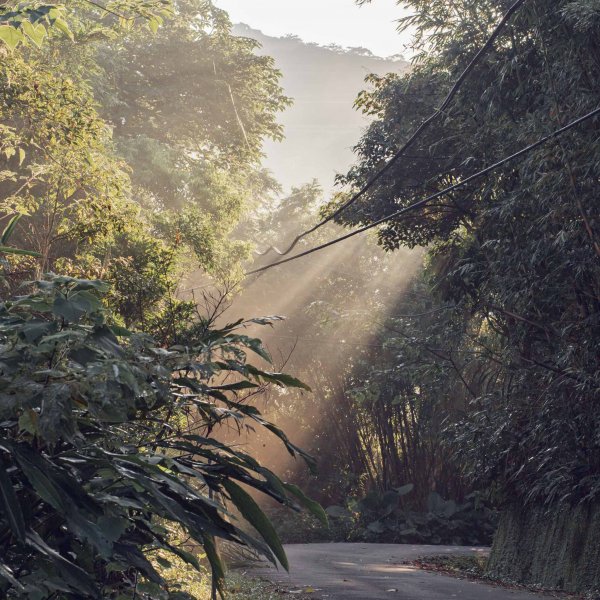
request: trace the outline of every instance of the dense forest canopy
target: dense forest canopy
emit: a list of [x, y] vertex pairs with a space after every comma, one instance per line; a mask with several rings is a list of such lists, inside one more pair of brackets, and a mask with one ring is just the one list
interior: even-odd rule
[[[456, 373], [464, 380], [463, 394], [470, 408], [455, 425], [455, 443], [470, 474], [483, 487], [493, 486], [505, 498], [575, 501], [594, 498], [598, 492], [598, 421], [594, 403], [598, 400], [599, 239], [596, 189], [598, 178], [597, 120], [591, 121], [460, 190], [382, 226], [377, 235], [385, 249], [426, 244], [435, 293], [464, 334], [450, 346], [469, 363], [466, 371]], [[398, 160], [373, 188], [339, 216], [341, 222], [354, 225], [368, 223], [465, 178], [598, 108], [598, 51], [595, 41], [599, 16], [594, 3], [585, 1], [548, 3], [532, 1], [522, 4], [506, 25], [490, 51], [479, 62], [441, 118], [418, 138], [409, 155]], [[439, 103], [500, 20], [512, 2], [409, 2], [415, 14], [405, 22], [416, 29], [417, 62], [408, 76], [375, 78], [373, 90], [360, 95], [359, 106], [376, 119], [356, 148], [359, 161], [342, 181], [357, 188], [399, 147]]]
[[[291, 454], [311, 460], [246, 400], [270, 385], [307, 387], [297, 379], [275, 371], [260, 340], [243, 334], [247, 321], [216, 326], [222, 296], [207, 297], [205, 305], [177, 298], [182, 275], [196, 269], [224, 286], [237, 279], [250, 246], [231, 237], [244, 213], [277, 185], [260, 167], [262, 141], [282, 136], [275, 117], [287, 104], [271, 59], [254, 55], [255, 42], [232, 36], [227, 16], [206, 1], [175, 2], [127, 0], [105, 4], [78, 2], [53, 6], [36, 3], [4, 3], [0, 13], [0, 115], [1, 141], [0, 200], [4, 219], [1, 323], [0, 426], [0, 592], [10, 598], [190, 598], [188, 567], [205, 572], [198, 559], [202, 554], [213, 575], [214, 593], [223, 590], [223, 571], [216, 538], [246, 545], [287, 568], [287, 560], [275, 531], [247, 489], [253, 489], [297, 510], [303, 504], [324, 519], [324, 513], [294, 485], [286, 484], [248, 454], [223, 444], [211, 434], [229, 424], [268, 429]], [[233, 522], [224, 502], [236, 507], [239, 517]], [[254, 320], [264, 326], [274, 319]]]
[[[355, 163], [325, 198], [319, 181], [307, 181], [284, 195], [274, 175], [263, 168], [265, 142], [282, 140], [281, 113], [290, 106], [277, 64], [251, 37], [236, 35], [226, 13], [207, 0], [78, 0], [70, 3], [2, 2], [0, 8], [0, 242], [2, 301], [0, 305], [0, 593], [9, 598], [193, 598], [188, 567], [212, 573], [212, 597], [225, 588], [218, 540], [246, 546], [287, 568], [279, 533], [289, 540], [323, 539], [476, 545], [491, 542], [498, 508], [533, 505], [554, 511], [597, 503], [600, 486], [600, 243], [598, 126], [600, 9], [596, 0], [403, 0], [410, 13], [399, 25], [413, 32], [415, 57], [410, 70], [369, 76], [354, 105], [369, 124], [354, 147]], [[312, 512], [294, 520], [273, 506]], [[344, 61], [365, 51], [327, 50]], [[290, 38], [285, 42], [314, 53], [323, 50]], [[273, 267], [276, 249], [290, 249]]]

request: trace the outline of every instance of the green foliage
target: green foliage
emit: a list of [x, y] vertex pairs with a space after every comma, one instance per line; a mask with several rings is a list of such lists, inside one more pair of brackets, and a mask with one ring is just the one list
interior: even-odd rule
[[134, 326], [143, 330], [154, 315], [164, 307], [165, 298], [173, 297], [177, 248], [168, 246], [158, 238], [152, 236], [142, 228], [131, 229], [116, 235], [109, 245], [104, 249], [106, 253], [115, 257], [110, 261], [105, 277], [111, 285], [109, 304], [123, 320], [127, 327]]
[[109, 28], [117, 26], [122, 29], [131, 29], [139, 19], [145, 22], [151, 31], [156, 32], [165, 19], [172, 15], [172, 0], [109, 0], [103, 4], [87, 0], [77, 0], [64, 3], [47, 4], [36, 0], [23, 2], [6, 1], [0, 11], [0, 40], [12, 51], [21, 45], [32, 44], [39, 48], [50, 35], [61, 35], [73, 40], [75, 36], [71, 24], [75, 12], [84, 13], [88, 19], [94, 23], [97, 33], [103, 27]]
[[267, 513], [283, 543], [288, 544], [328, 543], [333, 542], [340, 543], [349, 541], [354, 524], [354, 519], [344, 520], [331, 516], [328, 527], [323, 527], [322, 523], [308, 512], [295, 513], [275, 508], [270, 508]]
[[[171, 581], [170, 555], [178, 567], [201, 569], [197, 558], [204, 557], [221, 592], [224, 574], [218, 540], [247, 545], [277, 564], [288, 566], [280, 540], [254, 498], [261, 493], [290, 508], [307, 508], [326, 521], [321, 507], [226, 440], [228, 430], [264, 431], [279, 440], [293, 457], [302, 456], [312, 468], [313, 461], [248, 401], [269, 387], [309, 389], [300, 380], [270, 368], [271, 358], [259, 340], [239, 332], [251, 324], [267, 326], [279, 318], [243, 320], [215, 329], [218, 309], [208, 318], [196, 304], [175, 297], [182, 273], [199, 269], [225, 282], [237, 276], [250, 247], [230, 238], [245, 209], [275, 184], [258, 168], [263, 138], [282, 136], [274, 115], [285, 105], [272, 60], [254, 55], [255, 43], [231, 36], [229, 20], [207, 0], [170, 3], [163, 0], [111, 0], [103, 4], [82, 0], [49, 6], [38, 2], [3, 3], [0, 15], [0, 209], [7, 225], [0, 244], [6, 283], [22, 292], [0, 306], [0, 595], [9, 598], [188, 598], [183, 582]], [[64, 273], [33, 283], [26, 281], [52, 269]], [[144, 22], [155, 36], [142, 35], [134, 24]]]
[[[197, 558], [184, 547], [173, 545], [167, 525], [173, 522], [205, 550], [218, 584], [222, 585], [222, 570], [215, 539], [223, 539], [250, 546], [271, 560], [287, 565], [279, 540], [255, 502], [240, 485], [262, 493], [287, 506], [298, 508], [294, 495], [289, 495], [284, 484], [250, 455], [218, 441], [211, 433], [230, 420], [241, 426], [247, 421], [276, 435], [291, 454], [305, 456], [279, 429], [263, 420], [258, 410], [243, 400], [243, 390], [254, 390], [265, 381], [294, 386], [295, 381], [284, 375], [257, 369], [247, 359], [247, 355], [261, 350], [258, 342], [235, 333], [241, 322], [218, 330], [206, 329], [186, 347], [159, 348], [149, 336], [111, 327], [100, 297], [107, 289], [103, 282], [53, 276], [35, 284], [35, 292], [7, 301], [0, 308], [1, 361], [0, 386], [0, 503], [1, 585], [7, 597], [37, 598], [122, 597], [135, 591], [140, 598], [184, 598], [177, 590], [169, 589], [161, 573], [149, 559], [155, 551], [167, 551], [198, 569]], [[240, 528], [220, 500], [225, 497], [260, 534], [258, 539]]]
[[[178, 2], [174, 8], [161, 0], [108, 2], [104, 10], [85, 0], [58, 5], [51, 11], [36, 3], [9, 4], [4, 14], [11, 30], [20, 31], [26, 20], [49, 29], [49, 41], [40, 49], [24, 45], [11, 53], [2, 51], [0, 122], [0, 213], [10, 219], [16, 212], [26, 215], [13, 233], [18, 252], [11, 252], [5, 266], [10, 273], [6, 280], [14, 290], [22, 282], [50, 270], [78, 277], [107, 279], [112, 285], [107, 299], [119, 321], [135, 328], [151, 327], [161, 343], [175, 343], [179, 335], [174, 325], [194, 312], [194, 306], [174, 299], [183, 274], [201, 271], [230, 288], [242, 274], [241, 263], [249, 255], [249, 245], [231, 238], [243, 213], [274, 183], [258, 168], [263, 138], [282, 136], [274, 115], [288, 102], [282, 95], [271, 59], [254, 55], [255, 43], [232, 36], [227, 16], [207, 1]], [[138, 28], [128, 31], [134, 21], [147, 22], [170, 17], [152, 37]], [[78, 44], [67, 41], [53, 25], [59, 10]], [[222, 70], [222, 76], [215, 78], [215, 68]]]
[[56, 258], [73, 253], [81, 245], [106, 237], [123, 225], [129, 210], [127, 200], [129, 182], [122, 163], [113, 156], [109, 129], [98, 115], [89, 91], [79, 83], [60, 77], [43, 63], [14, 55], [0, 66], [0, 130], [8, 135], [0, 143], [0, 212], [5, 215], [23, 214], [27, 216], [12, 233], [15, 244], [22, 249], [39, 253], [38, 272], [53, 268]]
[[[0, 73], [2, 92], [0, 108], [0, 177], [1, 211], [8, 216], [18, 212], [28, 215], [27, 226], [16, 229], [17, 244], [24, 250], [41, 253], [34, 275], [64, 267], [77, 276], [106, 276], [112, 262], [129, 261], [137, 250], [121, 255], [123, 237], [140, 236], [132, 231], [141, 219], [147, 234], [173, 250], [169, 287], [174, 288], [185, 258], [187, 272], [199, 269], [227, 285], [241, 276], [241, 262], [249, 255], [248, 245], [230, 238], [245, 211], [274, 183], [258, 169], [264, 137], [281, 138], [275, 115], [289, 102], [282, 94], [271, 58], [255, 56], [255, 42], [232, 36], [227, 16], [207, 1], [190, 0], [173, 6], [162, 0], [108, 2], [104, 9], [83, 0], [51, 8], [35, 3], [20, 3], [4, 14], [11, 32], [20, 32], [26, 21], [48, 29], [51, 39], [39, 49], [27, 46], [7, 54]], [[60, 12], [78, 44], [64, 40], [53, 25]], [[131, 26], [137, 21], [149, 23], [158, 18], [163, 26], [153, 36]], [[146, 322], [161, 303], [150, 297], [148, 307], [136, 311]], [[165, 279], [164, 272], [146, 273], [141, 278]], [[30, 270], [31, 262], [21, 261], [15, 273]]]
[[380, 493], [374, 490], [361, 498], [349, 497], [345, 505], [333, 505], [326, 508], [330, 524], [326, 529], [310, 513], [296, 513], [291, 515], [282, 509], [271, 509], [268, 513], [273, 522], [280, 537], [286, 543], [352, 542], [445, 545], [491, 545], [498, 521], [498, 513], [476, 493], [469, 494], [462, 502], [445, 500], [435, 492], [431, 492], [428, 499], [428, 507], [424, 510], [414, 510], [410, 508], [410, 497], [400, 488]]
[[348, 537], [348, 541], [362, 541], [384, 543], [450, 544], [457, 545], [490, 545], [497, 523], [497, 513], [493, 510], [475, 493], [468, 495], [463, 503], [457, 503], [451, 500], [445, 500], [436, 492], [429, 493], [427, 513], [407, 509], [403, 503], [404, 495], [397, 489], [380, 494], [372, 492], [362, 499], [349, 504], [356, 514], [354, 525]]
[[[262, 142], [265, 138], [282, 139], [282, 130], [276, 119], [276, 114], [289, 104], [279, 84], [280, 73], [275, 70], [273, 58], [256, 55], [257, 43], [250, 39], [233, 36], [227, 15], [206, 0], [186, 0], [178, 2], [173, 16], [156, 35], [151, 37], [139, 32], [123, 38], [116, 54], [114, 46], [98, 44], [98, 63], [109, 72], [109, 79], [94, 81], [118, 137], [127, 143], [127, 150], [150, 171], [151, 161], [166, 162], [165, 167], [186, 172], [191, 164], [199, 168], [189, 175], [201, 177], [208, 158], [211, 165], [230, 172], [236, 168], [258, 164], [261, 157]], [[185, 194], [186, 189], [170, 186], [171, 193]], [[186, 157], [180, 151], [184, 148], [190, 151]], [[146, 153], [148, 163], [143, 164]]]
[[0, 39], [11, 51], [24, 43], [32, 43], [36, 46], [40, 47], [48, 35], [48, 28], [54, 28], [69, 36], [73, 36], [64, 18], [66, 10], [64, 6], [36, 3], [23, 3], [19, 5], [15, 4], [13, 10], [5, 6], [0, 13]]
[[[343, 506], [348, 497], [362, 497], [371, 492], [380, 495], [393, 488], [403, 489], [411, 481], [413, 488], [406, 509], [427, 511], [427, 498], [433, 489], [460, 502], [471, 491], [454, 458], [455, 452], [444, 441], [443, 431], [448, 414], [465, 408], [461, 379], [455, 374], [455, 367], [463, 368], [465, 358], [454, 350], [463, 330], [450, 319], [451, 312], [430, 295], [428, 282], [417, 274], [423, 261], [419, 252], [404, 252], [400, 257], [382, 252], [372, 240], [356, 239], [303, 262], [298, 261], [262, 274], [251, 282], [240, 300], [252, 312], [258, 307], [273, 313], [285, 312], [287, 318], [272, 335], [266, 331], [264, 340], [286, 356], [290, 352], [289, 367], [314, 389], [314, 395], [289, 394], [284, 398], [271, 397], [268, 404], [271, 416], [285, 428], [298, 427], [312, 455], [319, 457], [319, 477], [311, 480], [294, 464], [289, 465], [290, 477], [324, 505]], [[318, 218], [320, 189], [313, 183], [294, 190], [291, 195], [265, 208], [265, 217], [251, 225], [251, 233], [261, 241], [260, 248], [272, 245], [281, 248]], [[346, 523], [334, 532], [320, 531], [317, 523], [299, 515], [293, 522], [277, 524], [288, 540], [347, 539]], [[336, 227], [330, 227], [300, 242], [299, 248], [336, 235]], [[273, 254], [261, 260], [269, 262]]]
[[172, 18], [152, 37], [137, 32], [117, 42], [98, 43], [91, 61], [98, 69], [91, 82], [103, 107], [103, 115], [113, 126], [117, 148], [131, 167], [135, 195], [152, 216], [151, 221], [157, 234], [170, 243], [175, 238], [180, 242], [180, 251], [194, 257], [195, 265], [219, 281], [239, 280], [241, 273], [241, 262], [249, 256], [249, 246], [232, 238], [239, 221], [274, 184], [260, 169], [263, 141], [268, 138], [281, 140], [282, 130], [276, 115], [289, 104], [279, 84], [279, 74], [271, 58], [256, 55], [257, 42], [231, 34], [231, 25], [225, 13], [206, 0], [186, 0], [176, 3]]
[[[500, 501], [565, 502], [592, 501], [600, 491], [600, 468], [598, 407], [600, 384], [597, 349], [600, 336], [599, 271], [600, 235], [596, 197], [600, 160], [597, 142], [597, 119], [457, 192], [386, 224], [378, 232], [380, 244], [389, 251], [404, 246], [428, 246], [428, 270], [437, 306], [450, 305], [446, 318], [447, 332], [426, 325], [415, 341], [442, 350], [440, 365], [451, 367], [425, 378], [419, 362], [407, 368], [427, 386], [454, 386], [454, 411], [449, 414], [448, 427], [459, 462], [476, 485], [497, 491]], [[444, 114], [365, 196], [340, 217], [346, 225], [370, 223], [468, 176], [597, 107], [600, 76], [596, 42], [598, 7], [594, 0], [527, 1], [510, 22]], [[417, 57], [411, 75], [372, 78], [373, 88], [359, 97], [358, 105], [375, 119], [357, 147], [358, 162], [341, 181], [357, 189], [391, 156], [434, 109], [497, 24], [510, 3], [498, 0], [447, 2], [440, 0], [415, 0], [406, 3], [414, 14], [404, 22], [414, 28]]]
[[10, 254], [23, 255], [35, 257], [40, 257], [39, 253], [18, 248], [11, 247], [7, 245], [18, 222], [22, 216], [19, 214], [12, 217], [4, 230], [0, 236], [0, 253], [5, 254]]

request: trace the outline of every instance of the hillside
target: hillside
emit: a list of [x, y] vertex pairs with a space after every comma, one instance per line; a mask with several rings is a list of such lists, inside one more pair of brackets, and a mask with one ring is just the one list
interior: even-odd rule
[[275, 57], [277, 68], [282, 71], [285, 93], [294, 100], [294, 104], [279, 118], [285, 129], [286, 140], [282, 143], [268, 142], [265, 148], [266, 155], [265, 166], [270, 169], [286, 190], [293, 185], [300, 185], [316, 177], [326, 191], [332, 187], [336, 172], [344, 171], [352, 162], [353, 156], [351, 149], [358, 140], [368, 121], [352, 107], [357, 94], [365, 87], [364, 78], [370, 73], [403, 72], [409, 64], [400, 57], [396, 59], [384, 59], [371, 55], [365, 48], [345, 49], [335, 46], [325, 47], [303, 41], [293, 35], [280, 38], [267, 36], [243, 24], [234, 26], [234, 34], [259, 40], [261, 47], [259, 53]]

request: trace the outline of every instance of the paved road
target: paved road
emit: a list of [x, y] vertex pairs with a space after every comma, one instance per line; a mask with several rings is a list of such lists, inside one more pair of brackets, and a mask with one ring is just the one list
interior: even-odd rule
[[451, 600], [455, 598], [463, 600], [543, 600], [546, 596], [501, 588], [422, 571], [401, 563], [421, 556], [447, 554], [470, 554], [488, 551], [483, 548], [440, 546], [365, 544], [308, 544], [308, 545], [286, 545], [286, 552], [290, 561], [291, 574], [263, 567], [252, 570], [253, 574], [263, 576], [276, 583], [285, 585], [293, 591], [304, 590], [308, 587], [315, 589], [310, 596], [316, 599], [337, 600]]

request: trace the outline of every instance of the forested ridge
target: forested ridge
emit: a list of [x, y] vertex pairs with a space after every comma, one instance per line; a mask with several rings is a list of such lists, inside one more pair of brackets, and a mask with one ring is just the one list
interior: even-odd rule
[[600, 568], [593, 557], [600, 481], [600, 243], [598, 127], [600, 116], [600, 8], [595, 0], [405, 0], [411, 14], [399, 26], [412, 32], [414, 57], [409, 71], [369, 76], [354, 105], [370, 123], [354, 147], [355, 162], [326, 197], [315, 179], [284, 194], [274, 175], [263, 168], [265, 142], [284, 139], [280, 116], [294, 101], [283, 92], [279, 67], [250, 37], [234, 35], [228, 15], [208, 0], [79, 0], [67, 3], [5, 2], [0, 5], [0, 170], [2, 297], [0, 312], [0, 593], [9, 598], [197, 598], [225, 593], [224, 555], [240, 545], [288, 569], [283, 542], [344, 541], [473, 545], [491, 544], [500, 517], [491, 569], [531, 584], [544, 570], [543, 539], [570, 548], [555, 565], [553, 587], [582, 592], [600, 586]]
[[257, 40], [260, 44], [259, 53], [273, 57], [282, 76], [281, 83], [286, 95], [293, 99], [293, 103], [283, 111], [278, 119], [284, 129], [285, 139], [281, 142], [266, 140], [264, 166], [271, 170], [286, 192], [293, 186], [299, 187], [316, 178], [328, 195], [333, 187], [336, 174], [347, 170], [354, 158], [352, 148], [364, 128], [368, 126], [370, 119], [352, 106], [354, 99], [364, 87], [365, 75], [372, 73], [380, 75], [405, 72], [410, 64], [400, 56], [383, 59], [374, 55], [365, 48], [342, 48], [333, 44], [326, 46], [305, 43], [302, 39], [292, 35], [281, 37], [268, 36], [244, 24], [234, 24], [233, 31], [236, 35]]

